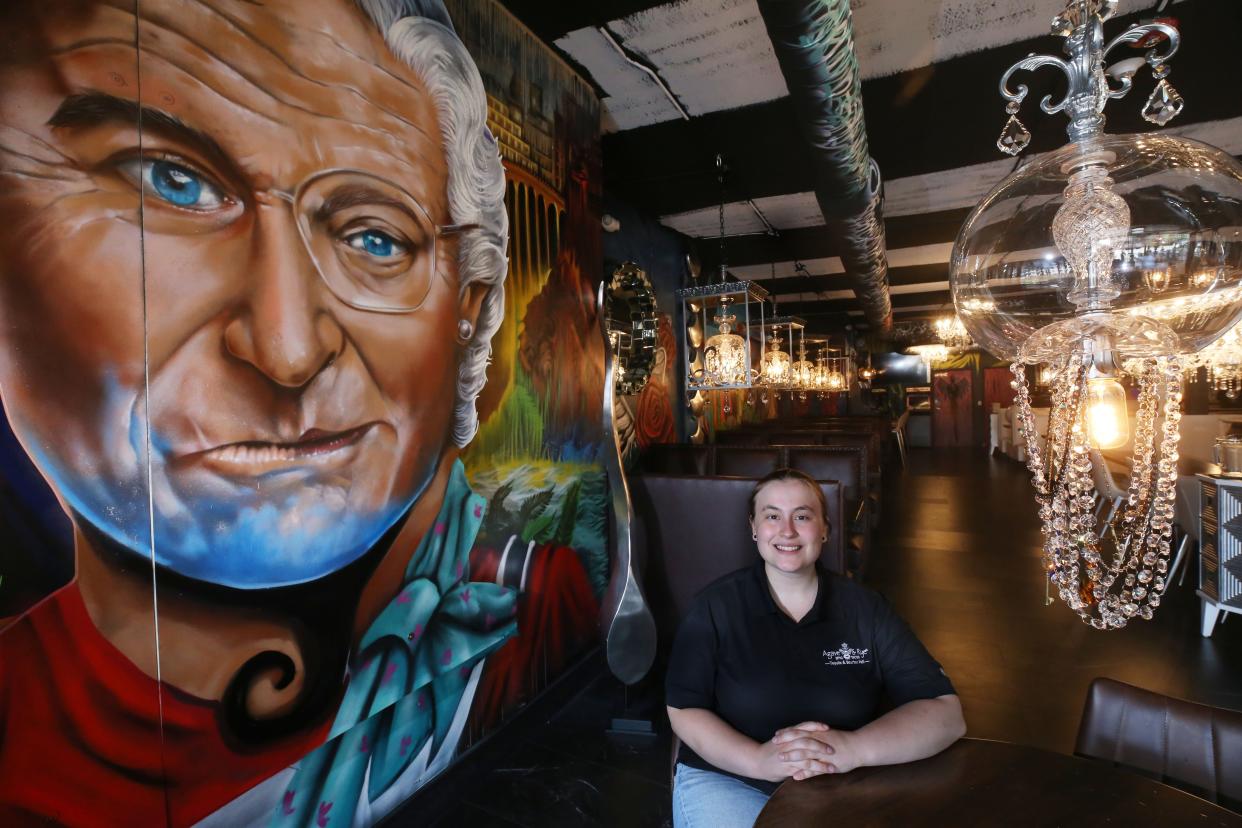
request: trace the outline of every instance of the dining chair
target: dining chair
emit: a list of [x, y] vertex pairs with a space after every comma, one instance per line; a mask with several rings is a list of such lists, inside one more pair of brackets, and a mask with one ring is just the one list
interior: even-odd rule
[[892, 429], [896, 439], [896, 443], [902, 468], [906, 468], [906, 430], [911, 410], [907, 408], [894, 423]]
[[1101, 676], [1090, 684], [1078, 732], [1075, 754], [1120, 765], [1237, 811], [1242, 805], [1242, 712], [1177, 699]]
[[1127, 496], [1125, 489], [1117, 484], [1105, 459], [1099, 450], [1094, 448], [1089, 450], [1092, 480], [1099, 498], [1096, 508], [1096, 516], [1098, 528], [1098, 536], [1102, 538]]

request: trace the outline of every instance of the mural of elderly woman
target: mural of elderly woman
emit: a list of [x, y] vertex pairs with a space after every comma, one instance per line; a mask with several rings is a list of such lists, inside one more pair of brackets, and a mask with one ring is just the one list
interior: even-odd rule
[[504, 177], [480, 75], [439, 0], [145, 0], [140, 4], [51, 0], [0, 10], [0, 312], [0, 392], [9, 426], [73, 523], [75, 577], [4, 630], [0, 644], [0, 817], [6, 823], [348, 825], [376, 820], [452, 760], [466, 725], [486, 727], [536, 651], [516, 633], [535, 621], [553, 638], [540, 652], [570, 649], [594, 624], [594, 599], [573, 550], [511, 539], [499, 550], [476, 544], [486, 502], [471, 491], [458, 455], [473, 437], [492, 335], [502, 323], [507, 226]]

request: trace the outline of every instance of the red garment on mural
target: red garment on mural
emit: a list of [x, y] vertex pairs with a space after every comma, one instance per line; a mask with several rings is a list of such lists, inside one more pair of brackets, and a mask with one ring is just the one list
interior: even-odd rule
[[[195, 698], [164, 684], [162, 701], [165, 726], [161, 745], [159, 684], [136, 667], [98, 631], [87, 612], [75, 582], [39, 603], [0, 635], [0, 825], [136, 826], [192, 825], [324, 743], [330, 726], [330, 716], [321, 726], [253, 752], [237, 752], [223, 741], [214, 703]], [[504, 711], [534, 694], [595, 636], [598, 606], [576, 553], [572, 549], [548, 546], [534, 549], [517, 615], [519, 635], [488, 657], [471, 710], [471, 730], [477, 733], [495, 726]], [[472, 555], [472, 578], [494, 580], [497, 555]]]
[[268, 777], [284, 769], [324, 741], [330, 723], [253, 752], [239, 752], [224, 744], [214, 705], [163, 685], [163, 742], [160, 730], [160, 684], [137, 668], [95, 628], [74, 582], [42, 601], [0, 635], [0, 825], [15, 826], [54, 822], [74, 826], [123, 825], [127, 826], [190, 825]]
[[[537, 694], [597, 637], [599, 606], [577, 553], [572, 548], [547, 545], [533, 550], [525, 589], [519, 598], [517, 614], [518, 635], [487, 657], [471, 709], [468, 732], [479, 733], [492, 728], [501, 720], [502, 714]], [[471, 555], [471, 578], [477, 580], [495, 580], [497, 554]]]

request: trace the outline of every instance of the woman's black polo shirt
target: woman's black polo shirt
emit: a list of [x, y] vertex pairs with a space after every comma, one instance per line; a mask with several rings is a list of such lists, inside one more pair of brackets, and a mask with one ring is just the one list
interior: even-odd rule
[[[880, 595], [845, 578], [821, 571], [816, 603], [801, 621], [795, 622], [778, 608], [768, 588], [762, 560], [754, 565], [721, 578], [700, 593], [677, 631], [666, 681], [666, 704], [676, 709], [697, 708], [711, 710], [739, 732], [761, 743], [771, 739], [777, 730], [806, 721], [820, 721], [836, 729], [854, 730], [875, 719], [884, 699], [896, 707], [913, 700], [933, 698], [955, 692], [947, 676], [910, 629]], [[719, 771], [682, 743], [677, 761], [697, 768]], [[777, 785], [747, 778], [747, 782], [770, 793]]]

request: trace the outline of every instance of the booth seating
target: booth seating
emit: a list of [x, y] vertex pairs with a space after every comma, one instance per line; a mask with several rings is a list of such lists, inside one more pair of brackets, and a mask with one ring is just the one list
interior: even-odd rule
[[640, 470], [668, 474], [709, 475], [714, 472], [714, 446], [709, 444], [654, 444], [644, 450], [640, 460]]
[[718, 449], [715, 454], [715, 461], [712, 474], [720, 476], [759, 478], [783, 465], [782, 460], [783, 450], [779, 447], [755, 447], [729, 446]]
[[[634, 506], [633, 535], [638, 560], [644, 561], [647, 594], [663, 647], [670, 646], [679, 619], [683, 616], [695, 595], [719, 577], [757, 561], [757, 553], [748, 520], [749, 496], [756, 481], [751, 479], [648, 474], [634, 477], [632, 491]], [[846, 572], [844, 533], [836, 528], [844, 525], [843, 489], [838, 481], [820, 481], [828, 506], [828, 519], [833, 528], [822, 552], [819, 565], [832, 572]]]
[[1126, 767], [1234, 810], [1242, 806], [1242, 712], [1204, 705], [1169, 697], [1107, 678], [1096, 678], [1089, 687], [1074, 753]]
[[[705, 465], [707, 476], [758, 479], [780, 467], [790, 467], [804, 472], [818, 480], [838, 480], [842, 485], [846, 523], [841, 530], [847, 534], [846, 558], [848, 571], [861, 575], [869, 558], [871, 546], [871, 530], [874, 524], [866, 444], [845, 446], [775, 446], [768, 448], [733, 446], [698, 446], [693, 448], [705, 449]], [[683, 463], [684, 453], [671, 446], [651, 446], [643, 455], [641, 467], [644, 474], [699, 474], [696, 470], [687, 469]]]

